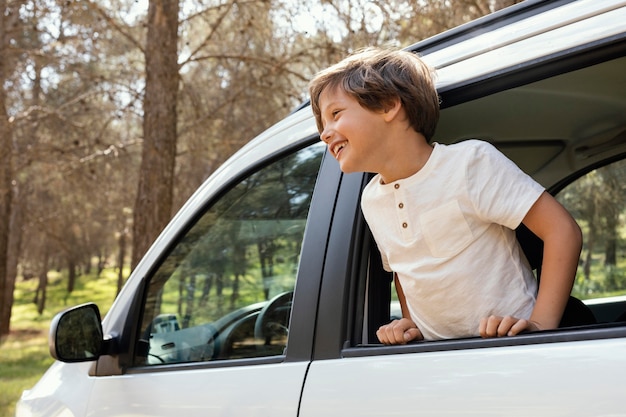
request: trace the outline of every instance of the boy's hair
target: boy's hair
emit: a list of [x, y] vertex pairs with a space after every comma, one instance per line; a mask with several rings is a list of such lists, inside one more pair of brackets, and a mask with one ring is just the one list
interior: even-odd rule
[[399, 99], [414, 130], [422, 134], [429, 143], [432, 138], [439, 118], [439, 98], [434, 83], [434, 70], [428, 66], [415, 54], [408, 51], [376, 48], [366, 48], [348, 57], [336, 64], [318, 73], [310, 83], [309, 88], [311, 103], [319, 132], [323, 130], [321, 119], [320, 96], [324, 90], [339, 88], [356, 99], [361, 106], [372, 111], [382, 111], [391, 106], [395, 99]]

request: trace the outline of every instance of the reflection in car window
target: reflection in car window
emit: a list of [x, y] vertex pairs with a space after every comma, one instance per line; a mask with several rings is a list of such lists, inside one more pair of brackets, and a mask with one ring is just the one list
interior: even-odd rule
[[571, 212], [583, 230], [583, 248], [572, 295], [582, 299], [587, 299], [626, 295], [626, 187], [626, 159], [592, 171], [569, 185], [557, 195], [558, 200]]
[[150, 281], [144, 307], [141, 339], [135, 361], [136, 365], [149, 365], [282, 355], [286, 346], [292, 294], [298, 268], [301, 244], [312, 194], [324, 148], [320, 142], [296, 152], [261, 169], [238, 183], [218, 199], [179, 242]]

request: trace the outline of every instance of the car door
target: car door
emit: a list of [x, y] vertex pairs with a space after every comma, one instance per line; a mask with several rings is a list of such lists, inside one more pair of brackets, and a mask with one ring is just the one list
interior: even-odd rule
[[[149, 415], [154, 416], [182, 415], [187, 416], [297, 416], [301, 390], [310, 359], [316, 297], [310, 295], [318, 293], [321, 261], [325, 248], [318, 243], [325, 240], [332, 211], [327, 210], [336, 193], [337, 169], [319, 180], [326, 186], [312, 198], [325, 148], [320, 141], [290, 149], [279, 149], [280, 153], [253, 166], [243, 166], [241, 175], [233, 175], [218, 197], [204, 203], [198, 214], [178, 224], [179, 234], [166, 248], [147, 274], [135, 297], [137, 314], [128, 315], [124, 327], [137, 329], [130, 344], [128, 364], [122, 367], [120, 375], [106, 375], [106, 367], [101, 362], [96, 370], [87, 412], [91, 416]], [[302, 302], [293, 299], [301, 291], [306, 299]], [[316, 226], [309, 231], [312, 216]]]

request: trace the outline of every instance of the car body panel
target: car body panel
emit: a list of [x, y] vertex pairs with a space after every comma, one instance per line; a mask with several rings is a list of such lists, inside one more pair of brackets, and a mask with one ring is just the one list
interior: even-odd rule
[[[56, 360], [32, 389], [24, 391], [16, 409], [16, 417], [39, 416], [87, 416], [87, 403], [93, 387], [94, 379], [87, 377], [91, 363], [80, 363], [66, 364]], [[76, 380], [81, 382], [76, 384]]]
[[378, 356], [314, 361], [308, 374], [303, 397], [300, 417], [325, 416], [331, 417], [402, 416], [447, 416], [466, 415], [489, 416], [578, 416], [582, 417], [624, 415], [625, 411], [616, 409], [615, 400], [624, 394], [623, 371], [626, 367], [626, 345], [622, 339], [601, 340], [527, 346], [513, 346], [439, 352], [412, 353]]
[[166, 417], [177, 415], [188, 417], [213, 416], [261, 416], [292, 417], [297, 415], [301, 388], [305, 377], [308, 364], [305, 362], [293, 363], [259, 364], [229, 368], [221, 367], [210, 369], [181, 369], [156, 371], [152, 369], [148, 372], [130, 374], [119, 377], [99, 377], [90, 396], [88, 411], [85, 415], [92, 417], [103, 417], [135, 415], [139, 416]]

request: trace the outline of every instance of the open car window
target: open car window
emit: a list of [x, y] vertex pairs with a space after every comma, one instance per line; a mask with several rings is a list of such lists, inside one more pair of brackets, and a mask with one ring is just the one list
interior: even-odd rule
[[[454, 103], [457, 98], [454, 91], [443, 97], [441, 116], [434, 141], [449, 144], [471, 139], [481, 139], [493, 144], [524, 171], [549, 189], [560, 189], [557, 198], [575, 218], [583, 230], [583, 246], [574, 287], [560, 328], [579, 328], [594, 324], [598, 328], [626, 321], [626, 191], [625, 133], [624, 128], [626, 102], [620, 86], [624, 86], [624, 57], [607, 56], [607, 60], [574, 67], [570, 70], [560, 66], [554, 66], [554, 75], [537, 74], [538, 80], [518, 79], [513, 74], [510, 81], [503, 79], [496, 83], [497, 92], [485, 95], [469, 89], [465, 93], [476, 98], [446, 107], [446, 98]], [[391, 277], [372, 261], [380, 256], [372, 243], [364, 295], [366, 316], [356, 343], [376, 344], [375, 328], [400, 316], [401, 312]], [[531, 242], [522, 245], [523, 249], [542, 253], [543, 248]], [[382, 302], [371, 294], [384, 294], [383, 307], [376, 305]], [[588, 59], [580, 55], [581, 64]], [[501, 88], [508, 83], [512, 88]], [[561, 189], [567, 180], [569, 185]]]
[[265, 166], [237, 183], [212, 204], [176, 245], [149, 281], [144, 303], [139, 349], [134, 361], [136, 366], [207, 361], [282, 355], [287, 344], [292, 295], [300, 258], [300, 249], [312, 195], [324, 149], [323, 143], [319, 142]]
[[[555, 197], [571, 213], [581, 228], [583, 235], [583, 246], [571, 295], [570, 300], [560, 327], [583, 328], [588, 325], [626, 325], [626, 186], [626, 159], [622, 159], [597, 168], [576, 179], [562, 189]], [[392, 320], [401, 318], [402, 314], [391, 274], [385, 273], [379, 266], [372, 268], [373, 261], [368, 264], [370, 277], [377, 281], [368, 285], [378, 294], [387, 294], [390, 299], [388, 317], [386, 310], [384, 318], [380, 318], [372, 325], [364, 327], [364, 336], [362, 343], [376, 343], [375, 330], [378, 326]], [[380, 254], [374, 248], [369, 256], [379, 258]]]
[[593, 170], [571, 183], [558, 193], [557, 198], [574, 216], [583, 231], [583, 247], [572, 294], [583, 301], [592, 311], [597, 321], [603, 323], [626, 320], [626, 158]]

